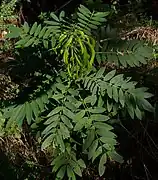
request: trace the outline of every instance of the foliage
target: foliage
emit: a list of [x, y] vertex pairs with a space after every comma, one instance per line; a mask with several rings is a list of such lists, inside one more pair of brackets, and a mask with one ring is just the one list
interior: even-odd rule
[[6, 0], [3, 0], [1, 5], [0, 8], [0, 28], [1, 30], [5, 30], [7, 28], [7, 24], [16, 22], [18, 17], [19, 16], [15, 15], [15, 9], [17, 0], [11, 0], [10, 2], [6, 2]]
[[[46, 50], [54, 57], [55, 55], [60, 63], [60, 70], [52, 75], [52, 77], [48, 76], [48, 84], [49, 88], [45, 88], [45, 85], [37, 89], [32, 98], [27, 99], [26, 101], [20, 100], [10, 103], [9, 107], [5, 106], [2, 110], [2, 114], [7, 124], [17, 123], [20, 129], [26, 122], [34, 131], [35, 135], [41, 140], [41, 149], [45, 151], [48, 147], [53, 149], [52, 158], [52, 171], [55, 173], [56, 179], [63, 179], [66, 175], [69, 180], [74, 179], [78, 176], [82, 177], [83, 172], [90, 162], [98, 164], [98, 172], [101, 177], [105, 172], [107, 162], [113, 160], [122, 164], [123, 158], [116, 151], [118, 144], [113, 122], [122, 120], [123, 118], [132, 119], [143, 119], [145, 111], [153, 112], [154, 110], [148, 99], [152, 96], [145, 87], [139, 87], [135, 82], [114, 70], [107, 72], [104, 67], [100, 68], [94, 67], [98, 64], [106, 62], [114, 63], [119, 66], [128, 67], [140, 66], [141, 64], [145, 64], [152, 55], [151, 48], [143, 43], [134, 41], [113, 40], [113, 37], [109, 39], [101, 33], [101, 37], [96, 35], [100, 26], [104, 27], [105, 19], [109, 12], [92, 12], [81, 4], [77, 12], [77, 16], [75, 20], [68, 20], [62, 10], [58, 17], [55, 13], [51, 13], [52, 20], [45, 20], [44, 24], [38, 24], [35, 22], [31, 27], [26, 21], [22, 28], [10, 27], [11, 32], [7, 38], [19, 38], [15, 46], [20, 50], [32, 48], [38, 49], [41, 54]], [[99, 61], [100, 55], [102, 59]]]
[[11, 50], [12, 49], [12, 45], [13, 43], [9, 41], [6, 41], [5, 37], [8, 32], [8, 28], [10, 25], [11, 24], [13, 25], [18, 24], [18, 17], [15, 11], [16, 4], [17, 0], [12, 0], [9, 2], [5, 0], [4, 0], [1, 2], [0, 11], [0, 48], [1, 54], [3, 51], [3, 53]]
[[[104, 165], [109, 158], [122, 163], [122, 158], [115, 152], [115, 144], [117, 146], [116, 135], [112, 132], [113, 128], [109, 123], [111, 119], [115, 119], [118, 112], [127, 110], [127, 111], [133, 120], [136, 114], [137, 119], [142, 119], [142, 110], [153, 111], [152, 107], [146, 99], [152, 96], [151, 94], [146, 92], [147, 88], [135, 88], [136, 83], [131, 81], [128, 79], [124, 79], [122, 74], [115, 75], [116, 71], [112, 71], [105, 75], [105, 68], [101, 68], [98, 72], [95, 71], [84, 78], [78, 79], [74, 85], [74, 81], [70, 82], [69, 79], [64, 72], [60, 74], [53, 86], [49, 92], [49, 103], [51, 103], [51, 107], [49, 108], [48, 115], [42, 117], [39, 113], [41, 113], [48, 108], [43, 104], [48, 104], [48, 99], [46, 94], [30, 102], [14, 107], [8, 111], [5, 108], [4, 117], [8, 119], [8, 121], [16, 122], [21, 126], [24, 122], [25, 118], [30, 125], [34, 121], [36, 122], [31, 126], [38, 129], [38, 124], [42, 122], [45, 126], [44, 130], [40, 133], [43, 140], [41, 148], [45, 149], [50, 146], [55, 149], [55, 158], [52, 162], [54, 172], [57, 172], [57, 177], [63, 178], [66, 171], [69, 179], [74, 178], [76, 174], [82, 177], [82, 171], [86, 166], [83, 158], [85, 153], [88, 157], [88, 160], [92, 160], [92, 163], [99, 155], [99, 164], [98, 169], [101, 177], [104, 173], [105, 169]], [[83, 153], [77, 154], [79, 153], [81, 148]]]
[[[117, 40], [112, 39], [108, 41], [104, 40], [100, 42], [102, 43], [98, 43], [96, 54], [96, 58], [99, 64], [107, 61], [119, 67], [122, 66], [126, 68], [129, 66], [130, 67], [138, 67], [142, 64], [147, 64], [148, 60], [150, 60], [152, 57], [153, 48], [145, 44], [145, 42], [137, 40], [129, 40], [131, 41], [123, 40]], [[117, 42], [117, 46], [116, 44]]]
[[92, 30], [97, 30], [98, 26], [105, 22], [105, 17], [110, 13], [106, 12], [91, 12], [85, 7], [81, 5], [78, 9], [76, 22], [72, 23], [68, 23], [66, 17], [64, 20], [65, 14], [63, 11], [60, 13], [59, 18], [53, 13], [50, 14], [52, 19], [51, 21], [45, 21], [46, 26], [42, 27], [42, 25], [35, 22], [31, 28], [25, 21], [25, 23], [22, 30], [18, 28], [14, 27], [10, 27], [10, 31], [13, 31], [7, 36], [11, 38], [14, 37], [21, 37], [21, 39], [16, 43], [16, 47], [20, 48], [21, 47], [27, 47], [32, 46], [34, 47], [40, 44], [43, 44], [44, 48], [49, 49], [47, 50], [53, 51], [60, 57], [62, 57], [64, 62], [67, 67], [67, 71], [71, 77], [73, 75], [78, 77], [79, 73], [86, 69], [90, 69], [94, 61], [95, 53], [95, 40], [91, 34]]

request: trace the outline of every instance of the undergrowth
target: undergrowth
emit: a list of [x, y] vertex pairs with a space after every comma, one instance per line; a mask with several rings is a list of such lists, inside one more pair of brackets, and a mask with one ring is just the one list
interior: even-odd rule
[[[142, 87], [125, 74], [119, 73], [119, 69], [126, 69], [140, 67], [144, 64], [147, 64], [149, 60], [153, 58], [153, 49], [151, 45], [139, 40], [123, 40], [118, 36], [112, 36], [107, 24], [107, 19], [111, 12], [107, 11], [92, 11], [81, 4], [72, 19], [68, 18], [63, 10], [58, 15], [52, 12], [48, 20], [44, 17], [44, 21], [40, 25], [37, 21], [32, 25], [26, 22], [21, 27], [9, 26], [10, 33], [7, 34], [7, 40], [16, 40], [15, 46], [15, 50], [18, 56], [25, 52], [26, 57], [31, 52], [36, 55], [37, 60], [42, 61], [44, 66], [27, 73], [42, 79], [30, 95], [29, 93], [27, 97], [20, 96], [9, 102], [4, 101], [1, 107], [1, 137], [8, 136], [8, 128], [15, 130], [24, 128], [25, 123], [33, 136], [37, 141], [41, 152], [49, 151], [50, 155], [52, 173], [56, 179], [75, 179], [82, 176], [90, 164], [96, 164], [100, 178], [105, 174], [107, 163], [114, 162], [123, 163], [124, 158], [117, 151], [120, 144], [115, 129], [115, 125], [124, 121], [136, 120], [138, 121], [143, 120], [147, 112], [154, 112], [154, 109], [150, 102], [150, 98], [153, 96], [146, 87]], [[113, 70], [109, 71], [109, 65]], [[31, 62], [35, 61], [32, 57]]]

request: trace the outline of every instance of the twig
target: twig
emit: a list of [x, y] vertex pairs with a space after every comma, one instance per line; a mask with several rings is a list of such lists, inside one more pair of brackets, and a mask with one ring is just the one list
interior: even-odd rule
[[65, 7], [66, 6], [74, 0], [70, 0], [64, 4], [59, 8], [55, 11], [55, 13], [59, 11]]

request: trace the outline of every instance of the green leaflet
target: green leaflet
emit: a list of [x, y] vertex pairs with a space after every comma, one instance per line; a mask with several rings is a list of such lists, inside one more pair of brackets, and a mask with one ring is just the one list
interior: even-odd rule
[[113, 127], [110, 125], [104, 122], [96, 122], [92, 124], [94, 125], [94, 127], [98, 129], [105, 129], [103, 130], [107, 131], [113, 130]]
[[57, 42], [55, 38], [53, 37], [52, 36], [51, 43], [52, 48], [55, 48]]
[[45, 93], [43, 96], [42, 94], [42, 98], [41, 96], [43, 102], [46, 104], [48, 103], [48, 97]]
[[63, 115], [62, 114], [61, 119], [66, 126], [71, 129], [73, 128], [73, 126], [70, 120], [70, 119]]
[[60, 130], [62, 133], [63, 139], [66, 139], [70, 137], [70, 133], [68, 129], [64, 124], [65, 123], [60, 123]]
[[113, 103], [109, 103], [108, 99], [107, 102], [107, 108], [108, 112], [112, 112], [111, 111], [113, 107]]
[[23, 27], [25, 33], [28, 33], [30, 28], [29, 27], [28, 23], [25, 21]]
[[94, 87], [97, 87], [95, 82], [92, 82], [89, 88], [91, 92], [93, 91]]
[[7, 33], [5, 37], [8, 38], [18, 38], [21, 34], [22, 30], [18, 27], [13, 26], [15, 25], [10, 25], [8, 28], [9, 32], [8, 35]]
[[81, 4], [79, 8], [78, 8], [80, 12], [84, 14], [85, 16], [90, 17], [91, 12], [90, 11], [89, 9], [82, 5]]
[[82, 172], [80, 166], [76, 165], [74, 169], [73, 170], [78, 176], [82, 177]]
[[85, 98], [84, 101], [86, 103], [92, 103], [93, 101], [93, 100], [92, 96], [89, 96]]
[[57, 101], [65, 97], [64, 96], [62, 93], [57, 93], [59, 94], [55, 94], [51, 97]]
[[112, 86], [108, 85], [107, 88], [107, 92], [108, 96], [112, 99], [113, 94], [112, 89], [113, 91]]
[[24, 114], [25, 110], [25, 104], [21, 105], [16, 106], [18, 107], [14, 107], [16, 108], [11, 110], [11, 115], [10, 113], [11, 117], [10, 116], [9, 121], [13, 121], [12, 122], [16, 121], [20, 128], [22, 126], [24, 117], [25, 117], [25, 112]]
[[114, 70], [112, 71], [107, 74], [106, 75], [104, 78], [105, 81], [107, 81], [113, 78], [116, 72], [116, 70]]
[[132, 119], [134, 119], [134, 109], [130, 103], [129, 102], [127, 109], [128, 112]]
[[[84, 21], [83, 18], [82, 20], [80, 16], [82, 15], [80, 14], [77, 15], [80, 17], [78, 20], [80, 22], [79, 26], [80, 25], [84, 27], [87, 23], [87, 21]], [[99, 22], [99, 24], [100, 24], [100, 23]]]
[[79, 166], [83, 168], [86, 168], [85, 162], [81, 159], [80, 159], [77, 161]]
[[126, 57], [121, 55], [118, 55], [118, 59], [119, 59], [121, 65], [126, 68], [127, 66], [127, 64]]
[[98, 26], [97, 26], [93, 24], [88, 24], [88, 26], [92, 29], [98, 29]]
[[74, 119], [75, 115], [75, 114], [68, 109], [66, 108], [63, 109], [63, 114], [67, 116], [68, 118], [73, 119]]
[[43, 42], [46, 41], [48, 42], [48, 39], [50, 35], [53, 31], [53, 29], [51, 28], [47, 28], [47, 29], [44, 35], [43, 36]]
[[79, 92], [80, 91], [76, 90], [69, 88], [68, 91], [71, 95], [76, 96], [80, 95], [79, 94]]
[[94, 114], [90, 116], [90, 120], [91, 119], [94, 121], [106, 121], [110, 119], [109, 117], [104, 115], [98, 114]]
[[141, 99], [143, 100], [139, 100], [141, 101], [139, 102], [143, 108], [145, 110], [150, 112], [154, 112], [154, 108], [152, 106], [146, 99]]
[[93, 163], [94, 161], [102, 152], [102, 146], [100, 146], [96, 151], [93, 156], [92, 161]]
[[30, 105], [31, 105], [33, 112], [34, 116], [37, 118], [38, 116], [40, 111], [37, 103], [35, 102], [37, 101], [32, 101]]
[[135, 110], [136, 117], [141, 120], [142, 120], [142, 112], [139, 110], [138, 105]]
[[59, 22], [59, 20], [57, 16], [53, 13], [50, 14], [50, 15], [55, 21]]
[[56, 86], [59, 90], [64, 91], [65, 91], [67, 87], [63, 84], [61, 83], [56, 83]]
[[50, 112], [47, 116], [48, 117], [54, 116], [53, 115], [58, 113], [64, 109], [62, 108], [64, 107], [61, 106], [57, 107]]
[[24, 47], [28, 47], [33, 44], [36, 39], [34, 36], [32, 39], [31, 37], [28, 41], [28, 43], [27, 41], [25, 45], [24, 43]]
[[123, 163], [123, 159], [122, 156], [121, 156], [115, 151], [109, 151], [108, 154], [109, 157], [115, 161], [121, 163]]
[[37, 28], [37, 22], [35, 22], [32, 27], [30, 31], [30, 35], [34, 34]]
[[59, 130], [57, 131], [58, 133], [56, 136], [57, 143], [59, 144], [61, 152], [65, 152], [65, 146], [64, 142], [62, 138], [62, 134], [61, 136], [62, 132]]
[[83, 20], [88, 22], [89, 20], [87, 17], [82, 14], [83, 13], [78, 12], [77, 14], [79, 17], [80, 18]]
[[89, 109], [88, 110], [88, 111], [94, 114], [99, 114], [105, 112], [106, 109], [102, 107], [95, 107], [92, 109], [93, 108]]
[[45, 21], [43, 22], [49, 25], [56, 26], [60, 25], [60, 23], [55, 21]]
[[64, 176], [66, 171], [66, 165], [65, 165], [61, 167], [57, 174], [57, 178], [62, 179], [63, 179]]
[[43, 40], [43, 42], [44, 48], [48, 49], [48, 40]]
[[30, 36], [27, 36], [17, 42], [15, 43], [17, 44], [15, 44], [17, 48], [23, 46], [30, 40]]
[[67, 168], [67, 175], [69, 179], [70, 180], [76, 180], [75, 174], [74, 173], [71, 167], [71, 166], [68, 165]]
[[121, 74], [114, 76], [110, 81], [110, 83], [116, 85], [114, 86], [118, 85], [117, 86], [119, 85], [120, 86], [124, 80], [123, 79], [123, 74]]
[[99, 169], [99, 174], [101, 177], [104, 173], [106, 168], [105, 165], [107, 161], [107, 157], [106, 153], [104, 153], [101, 158], [99, 164], [98, 171]]
[[101, 107], [103, 107], [104, 103], [102, 96], [100, 95], [98, 99], [98, 105], [99, 109]]
[[96, 133], [101, 136], [104, 137], [110, 138], [114, 138], [117, 136], [112, 132], [102, 128], [99, 129], [97, 129]]
[[65, 102], [66, 109], [67, 108], [71, 110], [74, 111], [77, 109], [73, 103], [69, 102]]
[[91, 105], [94, 105], [97, 100], [97, 99], [95, 98], [98, 98], [96, 96], [98, 89], [98, 88], [96, 84], [92, 90], [92, 92], [93, 96], [96, 100], [94, 100], [93, 104]]
[[86, 112], [85, 110], [82, 110], [77, 113], [76, 114], [74, 118], [75, 120], [76, 118], [76, 122], [77, 121], [83, 118]]
[[153, 94], [146, 92], [145, 91], [144, 96], [145, 99], [153, 97]]
[[38, 37], [41, 38], [43, 37], [46, 32], [47, 28], [46, 27], [42, 28], [42, 29], [39, 34]]
[[113, 94], [113, 98], [117, 103], [119, 98], [118, 95], [118, 87], [117, 89], [114, 85], [112, 88]]
[[89, 148], [88, 156], [88, 160], [90, 160], [95, 154], [96, 150], [98, 146], [98, 140], [95, 140]]
[[33, 114], [31, 104], [28, 102], [26, 102], [25, 105], [25, 109], [27, 122], [30, 126], [33, 116]]
[[35, 37], [38, 36], [41, 30], [42, 29], [41, 24], [39, 24], [34, 34]]
[[58, 120], [59, 120], [60, 116], [59, 114], [56, 114], [52, 116], [46, 120], [47, 121], [43, 123], [46, 125], [48, 125]]
[[[23, 121], [25, 117], [25, 104], [21, 105], [20, 104], [20, 108], [17, 108], [16, 117], [15, 115], [15, 120], [16, 120], [18, 125], [21, 127], [22, 127]], [[14, 113], [14, 112], [13, 111], [13, 113]]]
[[86, 122], [86, 118], [82, 118], [78, 120], [74, 128], [74, 131], [79, 131], [85, 126]]
[[108, 12], [97, 12], [95, 13], [95, 17], [99, 16], [97, 17], [101, 18], [105, 18], [104, 17], [109, 15], [111, 13], [107, 11]]
[[37, 103], [39, 107], [41, 112], [42, 112], [45, 106], [45, 103], [47, 102], [43, 102], [41, 97], [40, 97], [36, 99], [36, 103]]
[[54, 139], [54, 136], [56, 135], [52, 134], [48, 136], [43, 142], [41, 148], [43, 150], [47, 148], [49, 146], [50, 146]]
[[119, 94], [119, 100], [122, 106], [123, 107], [124, 107], [125, 101], [125, 97], [121, 88], [120, 87]]
[[64, 164], [65, 166], [66, 161], [64, 157], [65, 156], [59, 155], [52, 163], [51, 165], [53, 165], [53, 169], [52, 170], [53, 172], [57, 172]]
[[106, 22], [106, 19], [102, 17], [96, 16], [92, 18], [93, 22], [95, 21], [102, 22]]
[[54, 121], [54, 122], [47, 126], [42, 133], [42, 135], [46, 135], [50, 133], [51, 133], [52, 129], [54, 128], [58, 125], [59, 121]]
[[83, 148], [82, 148], [84, 152], [88, 147], [89, 149], [89, 147], [93, 141], [95, 137], [95, 133], [94, 130], [90, 130], [88, 133], [87, 137], [83, 145]]
[[59, 16], [59, 20], [62, 21], [65, 16], [65, 12], [63, 11], [62, 10]]
[[[107, 144], [105, 145], [110, 144], [108, 145], [113, 146], [117, 145], [117, 141], [112, 137], [101, 137], [100, 140], [101, 142]], [[108, 148], [107, 150], [109, 150]], [[106, 148], [107, 148], [107, 147], [106, 146]]]

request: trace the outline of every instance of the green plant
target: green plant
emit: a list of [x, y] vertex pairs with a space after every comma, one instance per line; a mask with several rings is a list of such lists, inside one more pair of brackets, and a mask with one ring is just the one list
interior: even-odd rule
[[13, 45], [12, 45], [13, 43], [9, 41], [6, 41], [5, 37], [8, 32], [8, 28], [10, 25], [10, 24], [14, 25], [18, 23], [17, 22], [18, 17], [15, 11], [16, 4], [17, 0], [12, 0], [9, 2], [5, 0], [3, 0], [0, 6], [0, 37], [1, 35], [0, 49], [2, 52], [6, 52], [11, 50]]
[[70, 76], [78, 77], [79, 73], [83, 71], [91, 68], [94, 61], [95, 55], [95, 40], [92, 36], [92, 30], [96, 30], [101, 24], [105, 22], [105, 17], [110, 13], [106, 12], [91, 12], [85, 7], [81, 5], [78, 10], [77, 15], [77, 20], [71, 23], [65, 18], [65, 13], [63, 12], [60, 13], [59, 18], [53, 13], [50, 14], [53, 21], [45, 21], [46, 26], [42, 27], [42, 25], [35, 22], [31, 28], [25, 21], [25, 23], [22, 30], [18, 28], [14, 27], [10, 27], [10, 31], [13, 31], [7, 37], [16, 37], [20, 36], [22, 38], [16, 43], [16, 47], [21, 48], [21, 47], [36, 46], [42, 43], [45, 48], [55, 52], [58, 56], [62, 58], [67, 68], [68, 72]]
[[[114, 70], [107, 72], [105, 68], [94, 68], [97, 63], [106, 62], [114, 63], [119, 66], [128, 67], [139, 66], [147, 61], [152, 55], [151, 48], [143, 43], [122, 41], [119, 42], [105, 39], [105, 37], [95, 36], [98, 26], [105, 22], [105, 17], [110, 13], [104, 12], [91, 12], [85, 7], [81, 5], [77, 13], [77, 17], [76, 21], [72, 21], [67, 22], [65, 16], [64, 12], [60, 12], [59, 19], [53, 12], [51, 15], [53, 21], [45, 21], [47, 26], [35, 23], [30, 27], [26, 22], [22, 28], [10, 27], [11, 33], [7, 36], [10, 38], [21, 38], [16, 44], [16, 48], [37, 48], [43, 53], [43, 48], [49, 50], [50, 54], [56, 55], [59, 61], [63, 60], [63, 65], [66, 65], [66, 71], [62, 65], [61, 70], [52, 76], [46, 76], [46, 81], [49, 85], [49, 89], [44, 86], [38, 88], [39, 92], [35, 92], [34, 98], [30, 98], [25, 102], [16, 102], [9, 107], [5, 107], [2, 111], [5, 118], [8, 123], [16, 123], [21, 127], [25, 121], [29, 124], [41, 141], [41, 149], [45, 151], [48, 147], [53, 149], [52, 158], [52, 171], [55, 173], [56, 179], [63, 179], [66, 175], [69, 180], [76, 179], [76, 175], [81, 177], [84, 170], [90, 161], [98, 163], [99, 176], [103, 176], [105, 169], [105, 164], [109, 161], [113, 160], [122, 163], [123, 159], [116, 151], [117, 143], [113, 120], [119, 121], [124, 118], [133, 119], [143, 119], [145, 111], [153, 112], [154, 110], [148, 99], [152, 96], [145, 87], [140, 87], [129, 78], [125, 78], [123, 74], [119, 74]], [[139, 54], [143, 51], [143, 55]], [[98, 60], [101, 56], [102, 60]]]
[[4, 30], [8, 27], [8, 23], [11, 23], [15, 21], [16, 22], [18, 17], [15, 13], [15, 9], [17, 0], [12, 0], [9, 2], [5, 2], [7, 1], [3, 0], [1, 5], [0, 8], [0, 30]]
[[[41, 148], [44, 149], [51, 145], [54, 150], [54, 154], [52, 164], [53, 168], [53, 172], [57, 173], [57, 178], [62, 179], [66, 171], [69, 179], [74, 179], [76, 174], [82, 177], [82, 172], [86, 166], [86, 155], [93, 163], [95, 159], [99, 159], [99, 164], [98, 168], [100, 176], [104, 175], [105, 169], [104, 165], [107, 161], [112, 159], [119, 162], [122, 162], [122, 157], [116, 153], [115, 146], [117, 145], [116, 136], [113, 131], [113, 126], [109, 124], [112, 119], [117, 119], [118, 114], [122, 113], [127, 116], [126, 111], [132, 119], [136, 118], [142, 119], [144, 110], [153, 112], [153, 108], [147, 100], [153, 95], [148, 93], [146, 88], [136, 88], [136, 83], [131, 81], [130, 78], [124, 79], [122, 74], [116, 75], [116, 71], [112, 71], [105, 75], [105, 68], [101, 68], [99, 71], [95, 71], [91, 73], [84, 78], [78, 79], [75, 84], [74, 81], [70, 81], [66, 73], [62, 72], [57, 78], [51, 89], [49, 91], [49, 95], [45, 94], [33, 101], [17, 106], [9, 110], [5, 109], [3, 116], [10, 120], [8, 121], [16, 122], [20, 125], [22, 125], [25, 118], [30, 125], [34, 118], [34, 122], [31, 127], [38, 130], [38, 125], [42, 122], [45, 127], [40, 133], [43, 140]], [[46, 110], [47, 114], [44, 116]], [[47, 111], [48, 107], [49, 107], [49, 111]]]

